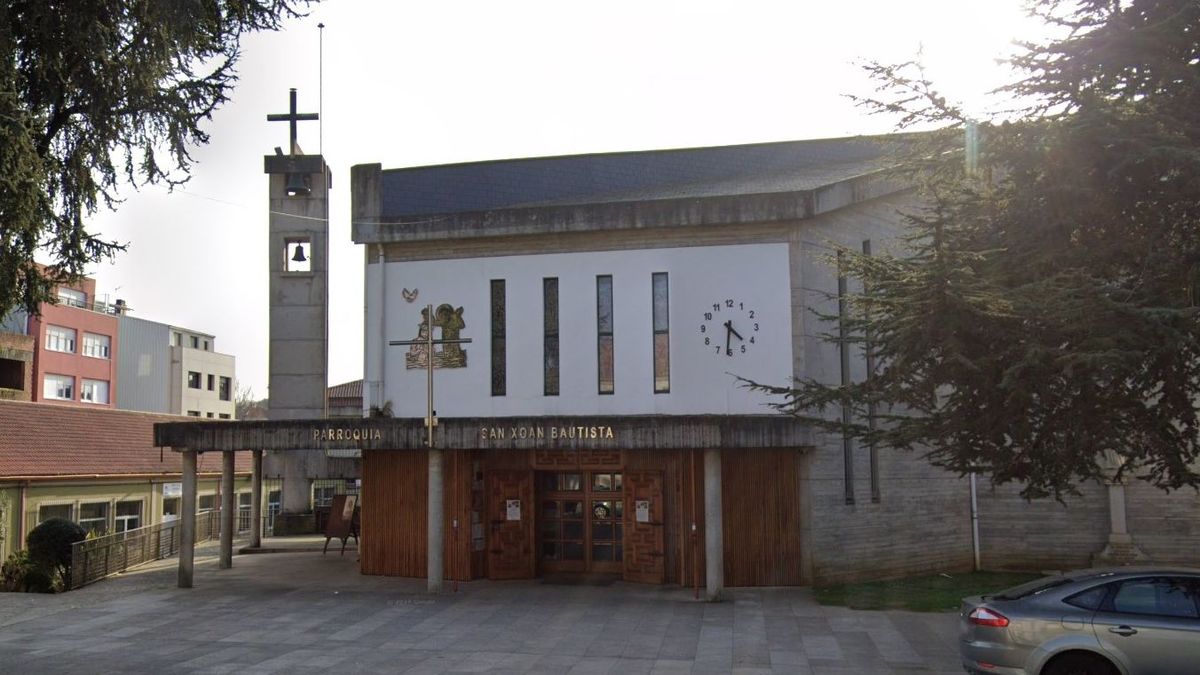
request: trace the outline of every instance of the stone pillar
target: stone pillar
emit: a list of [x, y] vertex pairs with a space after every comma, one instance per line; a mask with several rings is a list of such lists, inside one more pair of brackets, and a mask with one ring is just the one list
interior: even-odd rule
[[221, 513], [219, 551], [219, 569], [228, 569], [232, 567], [232, 550], [235, 525], [236, 505], [234, 490], [234, 478], [235, 456], [233, 451], [227, 450], [222, 452], [221, 505]]
[[1149, 558], [1135, 545], [1127, 527], [1125, 492], [1123, 481], [1111, 480], [1106, 482], [1108, 494], [1110, 522], [1110, 533], [1105, 548], [1093, 555], [1092, 562], [1094, 566], [1112, 566], [1129, 565], [1137, 563], [1149, 562]]
[[260, 548], [262, 544], [262, 494], [263, 450], [253, 450], [252, 455], [252, 487], [250, 548]]
[[180, 508], [180, 522], [178, 526], [180, 534], [178, 581], [178, 588], [189, 588], [193, 587], [194, 549], [196, 528], [197, 494], [197, 452], [185, 449], [182, 453], [182, 496]]
[[705, 449], [704, 455], [705, 558], [706, 570], [706, 599], [712, 603], [722, 600], [724, 580], [723, 538], [721, 464], [721, 449]]
[[441, 593], [443, 589], [444, 565], [444, 494], [443, 471], [443, 451], [430, 448], [428, 452], [428, 495], [427, 518], [427, 589], [429, 593]]

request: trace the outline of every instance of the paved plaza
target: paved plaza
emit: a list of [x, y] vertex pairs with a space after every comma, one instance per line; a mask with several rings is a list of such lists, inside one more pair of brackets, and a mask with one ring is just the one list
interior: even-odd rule
[[603, 586], [528, 582], [474, 582], [461, 584], [458, 592], [431, 598], [424, 593], [422, 580], [359, 576], [354, 554], [286, 553], [236, 556], [232, 570], [217, 570], [210, 546], [197, 559], [195, 589], [176, 589], [174, 560], [58, 596], [0, 593], [0, 672], [9, 673], [433, 673], [959, 673], [955, 615], [857, 611], [818, 605], [806, 589], [734, 589], [730, 602], [711, 604], [695, 601], [690, 590], [613, 582]]

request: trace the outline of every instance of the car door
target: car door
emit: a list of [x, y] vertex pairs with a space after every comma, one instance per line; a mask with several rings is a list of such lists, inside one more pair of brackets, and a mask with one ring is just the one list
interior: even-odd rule
[[1195, 673], [1200, 662], [1200, 577], [1162, 575], [1133, 578], [1122, 581], [1093, 617], [1093, 626], [1097, 639], [1106, 651], [1125, 665], [1129, 675], [1189, 675]]

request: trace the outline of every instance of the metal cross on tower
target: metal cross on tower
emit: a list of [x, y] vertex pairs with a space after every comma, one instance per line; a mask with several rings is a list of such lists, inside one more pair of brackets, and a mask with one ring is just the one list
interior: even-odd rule
[[433, 327], [434, 305], [428, 304], [425, 313], [425, 337], [414, 340], [407, 340], [389, 341], [389, 346], [400, 346], [423, 345], [426, 350], [427, 389], [427, 414], [425, 420], [425, 425], [427, 429], [427, 448], [434, 448], [433, 431], [437, 424], [434, 407], [433, 379], [434, 363], [433, 345], [458, 344], [472, 343], [471, 338], [433, 339]]
[[289, 113], [281, 114], [268, 114], [267, 121], [288, 121], [290, 126], [289, 154], [300, 154], [297, 142], [297, 121], [314, 121], [319, 119], [319, 114], [315, 113], [297, 113], [297, 96], [295, 88], [289, 88], [290, 104], [290, 108]]

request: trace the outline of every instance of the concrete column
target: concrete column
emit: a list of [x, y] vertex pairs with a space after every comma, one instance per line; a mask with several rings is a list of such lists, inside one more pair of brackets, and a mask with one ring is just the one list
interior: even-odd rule
[[704, 454], [704, 488], [705, 534], [706, 590], [706, 599], [712, 603], [722, 600], [724, 582], [723, 577], [724, 560], [723, 555], [722, 487], [721, 478], [721, 449], [705, 449]]
[[222, 452], [221, 509], [219, 564], [219, 569], [228, 569], [232, 567], [232, 552], [236, 510], [237, 509], [234, 491], [234, 474], [235, 458], [234, 451], [227, 450]]
[[432, 449], [428, 451], [428, 495], [427, 518], [427, 589], [429, 593], [441, 593], [443, 589], [444, 563], [444, 494], [443, 471], [443, 454], [441, 450]]
[[253, 450], [252, 455], [252, 487], [250, 547], [259, 549], [262, 545], [262, 486], [263, 464], [263, 450]]
[[197, 495], [197, 453], [192, 450], [183, 450], [182, 455], [182, 498], [180, 508], [180, 522], [178, 526], [180, 533], [179, 568], [178, 573], [178, 588], [191, 588], [193, 584], [194, 552], [196, 525]]
[[1118, 482], [1111, 482], [1107, 486], [1109, 500], [1110, 520], [1110, 538], [1122, 539], [1127, 542], [1129, 540], [1127, 527], [1124, 485]]

